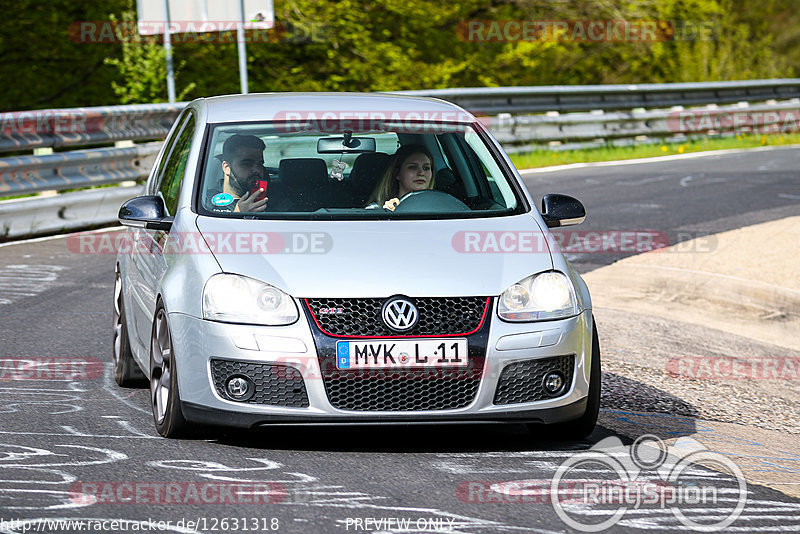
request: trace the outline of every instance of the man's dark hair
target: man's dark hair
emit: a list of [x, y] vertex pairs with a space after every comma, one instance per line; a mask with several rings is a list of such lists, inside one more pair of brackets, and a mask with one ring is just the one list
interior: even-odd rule
[[235, 134], [226, 140], [223, 145], [222, 159], [229, 162], [238, 150], [242, 148], [250, 148], [259, 149], [262, 151], [266, 148], [265, 143], [258, 137], [254, 135]]

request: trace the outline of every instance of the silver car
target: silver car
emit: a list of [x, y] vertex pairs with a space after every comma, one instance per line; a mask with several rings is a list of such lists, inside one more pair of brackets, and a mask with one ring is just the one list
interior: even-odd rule
[[190, 102], [172, 126], [141, 195], [123, 204], [119, 217], [125, 229], [116, 263], [114, 345], [115, 379], [127, 388], [149, 379], [154, 422], [161, 436], [174, 437], [205, 424], [251, 428], [280, 423], [503, 422], [527, 423], [538, 436], [578, 439], [589, 434], [596, 424], [600, 394], [600, 353], [587, 286], [558, 249], [548, 228], [580, 223], [586, 214], [580, 202], [563, 194], [544, 194], [540, 213], [513, 165], [484, 125], [464, 109], [440, 100], [376, 94], [282, 94], [211, 97]]

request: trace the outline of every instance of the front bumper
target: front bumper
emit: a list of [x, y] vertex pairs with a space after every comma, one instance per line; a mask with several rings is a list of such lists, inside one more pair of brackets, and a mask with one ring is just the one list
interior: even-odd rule
[[[249, 428], [266, 424], [393, 423], [442, 422], [536, 422], [551, 423], [574, 420], [584, 413], [588, 391], [592, 338], [591, 309], [569, 319], [534, 323], [507, 323], [499, 320], [493, 308], [487, 318], [486, 351], [477, 392], [470, 405], [455, 409], [415, 411], [354, 411], [337, 409], [328, 401], [314, 337], [304, 316], [292, 326], [274, 327], [224, 324], [175, 313], [169, 314], [184, 417], [192, 422]], [[220, 395], [213, 384], [210, 360], [224, 360], [233, 362], [288, 365], [300, 371], [308, 399], [307, 406], [297, 407], [259, 405], [230, 400]], [[512, 363], [574, 354], [574, 373], [569, 388], [560, 397], [512, 404], [495, 404], [495, 395], [502, 370]]]

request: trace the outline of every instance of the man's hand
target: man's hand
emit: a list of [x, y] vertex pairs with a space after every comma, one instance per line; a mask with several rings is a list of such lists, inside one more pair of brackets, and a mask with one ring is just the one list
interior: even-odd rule
[[262, 200], [256, 200], [258, 196], [264, 192], [264, 188], [260, 188], [251, 194], [250, 192], [246, 192], [239, 200], [234, 211], [237, 212], [260, 212], [265, 211], [268, 199], [268, 197], [264, 197]]

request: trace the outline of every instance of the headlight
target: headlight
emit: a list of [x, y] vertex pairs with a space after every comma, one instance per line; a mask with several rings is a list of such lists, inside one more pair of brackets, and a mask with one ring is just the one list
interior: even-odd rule
[[228, 322], [245, 323], [276, 326], [294, 323], [299, 317], [297, 307], [290, 296], [277, 288], [251, 278], [230, 274], [217, 274], [208, 279], [203, 292], [203, 315], [205, 319]]
[[571, 281], [561, 272], [544, 272], [524, 279], [510, 287], [501, 295], [498, 307], [498, 313], [501, 318], [508, 321], [533, 321], [551, 319], [559, 319], [573, 316], [578, 314], [578, 307]]

